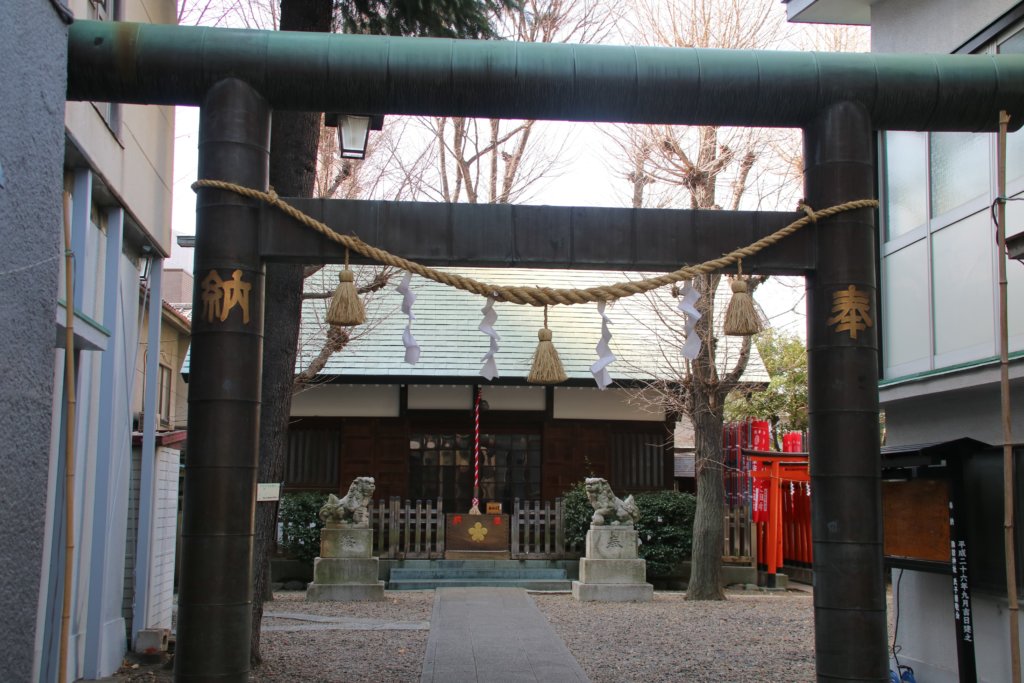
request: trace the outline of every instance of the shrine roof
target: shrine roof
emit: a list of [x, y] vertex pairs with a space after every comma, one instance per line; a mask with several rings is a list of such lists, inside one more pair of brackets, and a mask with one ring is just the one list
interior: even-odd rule
[[[400, 310], [402, 296], [395, 290], [402, 277], [398, 274], [385, 289], [365, 297], [368, 323], [354, 329], [354, 336], [345, 349], [331, 356], [318, 378], [327, 381], [357, 381], [361, 378], [450, 379], [486, 383], [479, 373], [490, 339], [478, 330], [486, 299], [414, 276], [410, 285], [416, 296], [412, 331], [421, 348], [421, 359], [414, 365], [405, 363], [402, 336], [407, 320]], [[683, 319], [667, 287], [653, 293], [620, 300], [607, 308], [612, 336], [610, 345], [617, 359], [609, 368], [613, 379], [619, 381], [682, 378], [683, 361], [679, 353]], [[549, 327], [569, 379], [593, 382], [590, 367], [597, 359], [595, 348], [601, 333], [601, 321], [596, 304], [549, 307]], [[543, 323], [543, 308], [496, 302], [497, 321], [494, 326], [501, 338], [496, 358], [500, 375], [493, 383], [522, 383], [528, 374], [537, 342], [537, 332]], [[493, 284], [581, 288], [641, 277], [619, 271], [604, 271], [458, 268], [458, 273]], [[327, 327], [323, 321], [330, 299], [305, 300], [296, 370], [301, 371], [321, 352]], [[739, 354], [742, 338], [719, 334], [717, 360], [720, 371], [731, 368]], [[328, 292], [337, 281], [338, 266], [327, 266], [306, 281], [306, 292]], [[752, 383], [767, 383], [770, 378], [755, 347], [742, 380]], [[720, 330], [731, 289], [724, 277], [716, 297], [716, 329]], [[369, 279], [369, 271], [357, 272], [357, 281]]]

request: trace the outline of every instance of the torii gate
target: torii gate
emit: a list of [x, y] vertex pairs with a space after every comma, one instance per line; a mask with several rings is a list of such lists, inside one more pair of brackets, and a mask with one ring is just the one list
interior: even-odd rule
[[[1017, 127], [1024, 108], [1024, 56], [928, 56], [801, 53], [519, 43], [292, 33], [78, 21], [69, 32], [68, 99], [201, 106], [199, 176], [267, 190], [271, 109], [639, 123], [798, 127], [803, 128], [806, 202], [815, 209], [875, 196], [875, 130], [994, 131], [1000, 109], [1010, 112]], [[257, 202], [209, 187], [198, 193], [194, 311], [203, 312], [202, 281], [210, 275], [248, 303], [245, 315], [225, 298], [217, 315], [194, 315], [189, 406], [189, 458], [186, 479], [175, 679], [247, 681], [252, 590], [252, 539], [257, 463], [263, 317], [262, 264], [270, 260], [337, 261], [338, 249], [284, 220], [269, 221]], [[828, 322], [835, 295], [852, 287], [866, 295], [871, 319], [877, 320], [877, 237], [873, 210], [862, 209], [835, 216], [748, 261], [748, 272], [801, 273], [807, 276], [811, 477], [814, 489], [812, 517], [815, 570], [816, 671], [819, 680], [888, 680], [879, 467], [877, 324], [854, 336]], [[793, 214], [443, 206], [435, 223], [423, 206], [323, 202], [319, 208], [337, 227], [429, 264], [563, 267], [670, 268], [722, 253], [781, 227]], [[396, 215], [404, 219], [447, 239], [432, 239], [394, 228]], [[599, 230], [606, 251], [571, 239], [576, 230]], [[537, 230], [538, 219], [553, 230]]]

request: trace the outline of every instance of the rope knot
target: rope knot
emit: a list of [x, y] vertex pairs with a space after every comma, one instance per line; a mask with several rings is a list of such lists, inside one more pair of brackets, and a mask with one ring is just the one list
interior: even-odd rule
[[813, 209], [803, 200], [801, 200], [798, 205], [798, 209], [803, 211], [812, 223], [817, 224], [817, 216]]

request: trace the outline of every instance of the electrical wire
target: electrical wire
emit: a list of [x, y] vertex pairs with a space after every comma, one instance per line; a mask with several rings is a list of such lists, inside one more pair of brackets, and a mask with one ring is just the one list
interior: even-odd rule
[[900, 568], [894, 593], [894, 606], [895, 610], [893, 640], [891, 650], [892, 656], [895, 663], [897, 674], [901, 671], [902, 667], [899, 662], [898, 655], [902, 648], [897, 645], [900, 611], [899, 601], [900, 595], [900, 585], [905, 570]]
[[60, 0], [50, 0], [50, 4], [51, 4], [61, 20], [61, 21], [67, 25], [71, 25], [75, 20], [74, 15], [70, 9]]

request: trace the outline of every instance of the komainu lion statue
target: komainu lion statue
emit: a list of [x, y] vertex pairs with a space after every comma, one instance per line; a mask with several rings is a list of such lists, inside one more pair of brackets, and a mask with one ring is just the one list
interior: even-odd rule
[[619, 525], [632, 526], [639, 519], [640, 513], [632, 495], [623, 500], [616, 497], [607, 481], [602, 478], [585, 478], [585, 488], [589, 501], [594, 509], [591, 526]]
[[352, 482], [346, 495], [340, 499], [332, 493], [319, 512], [320, 519], [329, 525], [363, 528], [369, 527], [369, 516], [367, 506], [375, 489], [375, 480], [371, 477], [358, 477]]

